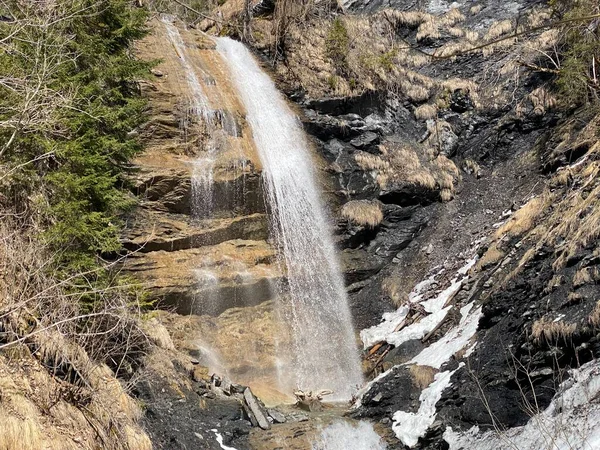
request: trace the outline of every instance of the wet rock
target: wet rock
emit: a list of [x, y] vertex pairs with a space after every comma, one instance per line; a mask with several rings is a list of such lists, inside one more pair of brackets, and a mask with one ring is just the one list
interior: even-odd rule
[[378, 134], [368, 131], [356, 138], [351, 140], [350, 144], [357, 148], [364, 150], [369, 148], [374, 145], [378, 144], [380, 139]]
[[246, 388], [243, 394], [244, 400], [248, 408], [252, 415], [249, 417], [254, 417], [257, 424], [261, 429], [267, 430], [271, 428], [271, 424], [268, 419], [266, 411], [260, 404], [258, 400], [252, 393], [251, 388]]

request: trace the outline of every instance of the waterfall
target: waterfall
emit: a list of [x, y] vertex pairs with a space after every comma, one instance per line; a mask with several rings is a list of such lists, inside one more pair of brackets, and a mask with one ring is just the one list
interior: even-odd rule
[[292, 352], [278, 352], [280, 379], [289, 379], [292, 385], [281, 387], [308, 390], [330, 389], [334, 391], [335, 400], [347, 400], [362, 382], [362, 374], [347, 297], [332, 238], [318, 191], [307, 140], [300, 124], [267, 74], [263, 72], [248, 50], [240, 43], [227, 38], [218, 38], [217, 49], [228, 65], [233, 82], [243, 103], [262, 165], [265, 194], [272, 214], [272, 233], [279, 247], [282, 264], [287, 271], [287, 285], [282, 287], [278, 305], [281, 317], [292, 336]]

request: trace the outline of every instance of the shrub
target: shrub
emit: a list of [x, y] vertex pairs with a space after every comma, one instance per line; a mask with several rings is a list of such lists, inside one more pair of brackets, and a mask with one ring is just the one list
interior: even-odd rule
[[326, 53], [340, 71], [344, 71], [347, 67], [347, 63], [346, 59], [348, 55], [350, 42], [348, 31], [344, 23], [340, 18], [336, 18], [332, 23], [326, 38]]
[[[561, 27], [559, 46], [562, 50], [562, 58], [557, 83], [564, 102], [576, 105], [599, 101], [600, 84], [598, 80], [600, 76], [600, 33], [598, 23], [598, 18], [591, 18], [586, 20], [580, 20], [564, 23]], [[583, 0], [553, 0], [551, 4], [564, 21], [596, 15], [600, 12], [596, 3]]]
[[[9, 82], [0, 84], [0, 142], [6, 142], [0, 151], [0, 163], [11, 171], [0, 179], [8, 199], [22, 214], [30, 214], [33, 209], [46, 218], [42, 223], [45, 238], [60, 255], [59, 264], [69, 271], [85, 270], [95, 266], [97, 254], [120, 250], [118, 215], [132, 203], [124, 192], [125, 183], [123, 175], [129, 159], [142, 149], [131, 132], [144, 120], [145, 103], [138, 94], [136, 81], [147, 73], [150, 65], [135, 59], [130, 52], [131, 43], [145, 34], [145, 11], [131, 6], [126, 0], [71, 0], [50, 3], [44, 6], [20, 0], [11, 0], [4, 3], [12, 21], [0, 22], [0, 35], [9, 36], [0, 52], [0, 78]], [[35, 197], [39, 199], [37, 205], [30, 200]]]

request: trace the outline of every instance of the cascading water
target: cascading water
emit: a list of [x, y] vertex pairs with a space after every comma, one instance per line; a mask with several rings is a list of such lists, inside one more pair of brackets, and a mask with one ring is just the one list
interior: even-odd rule
[[335, 400], [347, 400], [362, 382], [361, 368], [355, 342], [355, 337], [345, 289], [331, 236], [313, 172], [308, 143], [300, 124], [271, 80], [261, 69], [250, 53], [242, 44], [226, 38], [218, 38], [217, 49], [227, 63], [235, 86], [246, 110], [247, 117], [263, 167], [264, 186], [268, 203], [272, 213], [272, 231], [281, 250], [280, 254], [287, 271], [287, 285], [279, 303], [281, 315], [292, 336], [292, 354], [277, 354], [282, 373], [279, 379], [291, 379], [291, 385], [281, 387], [308, 390], [330, 389], [334, 391]]

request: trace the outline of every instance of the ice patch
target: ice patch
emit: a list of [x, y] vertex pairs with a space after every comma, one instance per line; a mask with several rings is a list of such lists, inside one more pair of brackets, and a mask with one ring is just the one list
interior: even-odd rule
[[600, 393], [600, 362], [596, 360], [586, 364], [579, 369], [570, 371], [571, 378], [560, 385], [559, 392], [546, 410], [532, 417], [525, 426], [512, 428], [504, 432], [488, 431], [480, 435], [478, 427], [474, 427], [463, 433], [454, 431], [448, 426], [443, 436], [451, 450], [475, 449], [480, 450], [502, 450], [506, 449], [531, 450], [547, 449], [558, 450], [596, 450], [600, 448], [600, 404], [597, 397]]
[[[433, 382], [421, 392], [419, 399], [421, 403], [417, 413], [399, 411], [395, 412], [392, 418], [393, 422], [392, 428], [399, 440], [409, 447], [413, 447], [418, 443], [418, 439], [424, 436], [428, 429], [435, 421], [436, 413], [435, 405], [440, 399], [444, 390], [451, 385], [450, 381], [452, 376], [458, 369], [451, 371], [447, 371], [436, 374]], [[461, 363], [459, 368], [465, 364]]]
[[340, 421], [328, 426], [324, 428], [318, 442], [314, 443], [312, 447], [313, 450], [384, 450], [388, 447], [382, 439], [375, 431], [370, 423], [362, 421], [354, 426], [347, 422]]
[[470, 341], [477, 331], [479, 320], [481, 316], [481, 307], [476, 308], [471, 314], [474, 303], [472, 302], [461, 308], [461, 319], [458, 325], [446, 333], [446, 335], [425, 349], [409, 362], [409, 364], [425, 365], [439, 369], [447, 361], [456, 353], [464, 348]]

